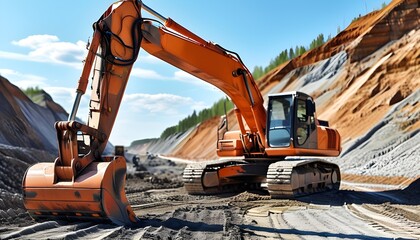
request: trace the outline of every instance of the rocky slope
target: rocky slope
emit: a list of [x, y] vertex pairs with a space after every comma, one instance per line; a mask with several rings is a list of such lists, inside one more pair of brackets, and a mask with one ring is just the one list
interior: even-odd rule
[[[324, 45], [283, 64], [270, 72], [257, 83], [265, 97], [271, 93], [297, 90], [305, 92], [313, 96], [317, 104], [317, 112], [320, 119], [328, 120], [332, 126], [341, 132], [343, 143], [343, 151], [340, 157], [335, 160], [344, 172], [358, 174], [369, 174], [373, 175], [419, 177], [420, 167], [416, 161], [420, 159], [419, 122], [420, 68], [420, 5], [417, 0], [394, 0], [386, 7], [362, 17], [353, 22], [343, 31]], [[172, 151], [154, 152], [195, 160], [216, 158], [215, 147], [218, 119], [211, 119], [184, 135], [176, 147], [171, 147]], [[236, 127], [236, 120], [231, 112], [229, 116], [231, 129]], [[134, 153], [141, 153], [142, 146], [133, 147], [129, 150]], [[151, 144], [152, 148], [159, 149], [157, 145]], [[149, 148], [143, 148], [144, 152]]]
[[34, 163], [42, 161], [53, 161], [57, 153], [56, 133], [53, 126], [56, 121], [67, 119], [67, 114], [63, 108], [54, 102], [48, 94], [44, 92], [32, 97], [38, 100], [36, 104], [29, 98], [17, 87], [12, 84], [6, 79], [0, 76], [0, 158], [0, 191], [5, 190], [12, 193], [16, 193], [20, 192], [20, 187], [23, 175], [27, 168]]
[[63, 108], [52, 101], [51, 97], [45, 92], [39, 96], [33, 96], [39, 99], [39, 104], [35, 103], [29, 98], [17, 87], [12, 84], [6, 79], [0, 76], [0, 102], [2, 103], [0, 107], [0, 120], [2, 123], [0, 126], [0, 142], [7, 145], [39, 149], [53, 152], [56, 151], [55, 132], [53, 126], [56, 120], [67, 119], [67, 114]]
[[33, 97], [36, 101], [36, 103], [29, 98], [18, 88], [12, 84], [6, 79], [0, 76], [0, 165], [0, 219], [13, 219], [18, 216], [27, 217], [23, 209], [21, 193], [21, 184], [24, 173], [29, 166], [35, 163], [40, 162], [53, 161], [57, 154], [56, 134], [53, 126], [55, 121], [67, 119], [67, 114], [63, 108], [54, 102], [50, 96], [45, 92], [41, 92]]

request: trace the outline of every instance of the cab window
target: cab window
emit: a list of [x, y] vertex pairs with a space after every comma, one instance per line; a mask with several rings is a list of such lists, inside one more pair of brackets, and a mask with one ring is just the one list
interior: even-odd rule
[[297, 113], [297, 118], [299, 122], [306, 122], [307, 120], [306, 102], [306, 101], [300, 99], [298, 100]]
[[291, 135], [290, 131], [291, 125], [291, 110], [292, 100], [291, 96], [280, 96], [282, 97], [277, 97], [270, 100], [269, 105], [269, 128], [268, 135], [269, 145], [272, 147], [288, 147], [290, 144]]
[[297, 117], [297, 126], [296, 130], [297, 142], [299, 145], [303, 145], [306, 141], [308, 139], [309, 133], [308, 117], [307, 114], [306, 101], [302, 100], [303, 99], [298, 99], [297, 104], [297, 113], [296, 111]]

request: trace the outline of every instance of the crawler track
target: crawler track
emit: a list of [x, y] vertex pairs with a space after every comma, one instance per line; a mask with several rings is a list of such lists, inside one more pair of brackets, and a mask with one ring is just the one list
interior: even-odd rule
[[[205, 183], [211, 181], [209, 176], [213, 173], [216, 176], [218, 170], [229, 167], [240, 166], [245, 169], [254, 167], [253, 165], [246, 161], [240, 160], [233, 160], [228, 159], [224, 160], [220, 160], [201, 163], [193, 163], [186, 166], [183, 175], [184, 186], [188, 193], [194, 195], [205, 195], [225, 193], [235, 192], [250, 189], [261, 189], [261, 180], [255, 180], [256, 173], [252, 173], [241, 175], [243, 173], [238, 173], [238, 175], [229, 179], [218, 179], [218, 184], [210, 185]], [[257, 172], [265, 173], [267, 168], [268, 164], [254, 164]], [[264, 174], [258, 174], [265, 180]]]
[[195, 163], [197, 164], [189, 164], [185, 169], [183, 174], [183, 178], [184, 186], [187, 192], [190, 194], [196, 195], [200, 194], [204, 194], [206, 193], [202, 184], [202, 176], [204, 171], [207, 166], [207, 164], [201, 164]]
[[[264, 163], [255, 163], [244, 161], [221, 160], [204, 163], [196, 163], [190, 164], [184, 169], [183, 180], [185, 188], [189, 194], [196, 195], [203, 195], [216, 194], [251, 189], [264, 189], [268, 190], [272, 198], [292, 198], [332, 190], [338, 190], [340, 185], [340, 172], [338, 166], [323, 160], [317, 159], [303, 159], [298, 158], [270, 163], [268, 160]], [[233, 176], [229, 179], [221, 179], [218, 173], [220, 169], [232, 167], [236, 165], [243, 167], [243, 171], [248, 171], [253, 173], [245, 174], [239, 171], [237, 176]], [[206, 187], [206, 182], [212, 177], [218, 181], [216, 185], [211, 185], [211, 187]], [[242, 178], [241, 174], [248, 176]], [[215, 176], [209, 177], [212, 173]]]
[[293, 198], [310, 194], [328, 191], [329, 190], [338, 190], [340, 185], [340, 172], [337, 165], [318, 159], [297, 159], [293, 160], [279, 161], [270, 165], [267, 174], [267, 188], [272, 198]]

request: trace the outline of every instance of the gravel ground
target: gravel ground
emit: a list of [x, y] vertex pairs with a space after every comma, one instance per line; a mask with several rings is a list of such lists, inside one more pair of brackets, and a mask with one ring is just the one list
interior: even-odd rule
[[129, 163], [126, 190], [128, 199], [140, 221], [136, 226], [124, 227], [105, 223], [52, 221], [34, 222], [22, 207], [20, 195], [1, 192], [0, 211], [1, 216], [0, 239], [93, 239], [207, 239], [286, 239], [290, 238], [311, 239], [341, 238], [346, 239], [414, 239], [420, 237], [420, 211], [418, 195], [420, 187], [419, 180], [412, 182], [410, 186], [402, 190], [394, 187], [393, 190], [378, 190], [368, 184], [362, 186], [343, 184], [340, 191], [313, 195], [291, 200], [272, 200], [265, 191], [236, 193], [211, 196], [189, 196], [182, 186], [182, 172], [185, 165], [157, 158], [149, 161], [143, 156], [138, 171]]

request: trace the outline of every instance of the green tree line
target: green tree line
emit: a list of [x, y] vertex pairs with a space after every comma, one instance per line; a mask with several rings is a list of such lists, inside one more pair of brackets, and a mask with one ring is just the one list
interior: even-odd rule
[[42, 88], [41, 90], [38, 86], [34, 87], [29, 87], [25, 89], [21, 89], [25, 94], [26, 95], [29, 97], [33, 97], [35, 95], [39, 94], [43, 92]]
[[285, 62], [301, 55], [306, 52], [322, 45], [327, 41], [331, 40], [331, 35], [329, 35], [327, 40], [325, 40], [324, 36], [321, 32], [316, 38], [312, 40], [308, 47], [302, 46], [297, 46], [286, 49], [280, 52], [280, 54], [270, 61], [269, 65], [265, 67], [259, 66], [255, 66], [252, 73], [253, 77], [258, 80], [261, 77], [267, 73], [281, 64]]
[[184, 132], [202, 122], [216, 116], [221, 116], [225, 114], [225, 105], [226, 107], [226, 112], [232, 109], [234, 105], [229, 99], [222, 98], [211, 106], [210, 108], [207, 108], [200, 111], [198, 113], [194, 110], [192, 114], [185, 118], [179, 121], [177, 125], [166, 128], [162, 133], [160, 137], [162, 138], [166, 138], [173, 134], [178, 133]]
[[[321, 32], [316, 38], [312, 40], [308, 47], [302, 46], [298, 46], [292, 47], [288, 49], [283, 50], [279, 55], [270, 61], [269, 65], [265, 67], [259, 66], [255, 66], [252, 73], [253, 77], [257, 80], [264, 75], [281, 64], [285, 62], [301, 55], [307, 51], [311, 50], [322, 45], [331, 39], [331, 35], [325, 40], [323, 35]], [[356, 17], [351, 21], [353, 22], [359, 19], [363, 15], [359, 14], [360, 15]], [[386, 7], [387, 5], [384, 1], [381, 6], [382, 9]], [[342, 31], [338, 25], [337, 30], [337, 35]]]

